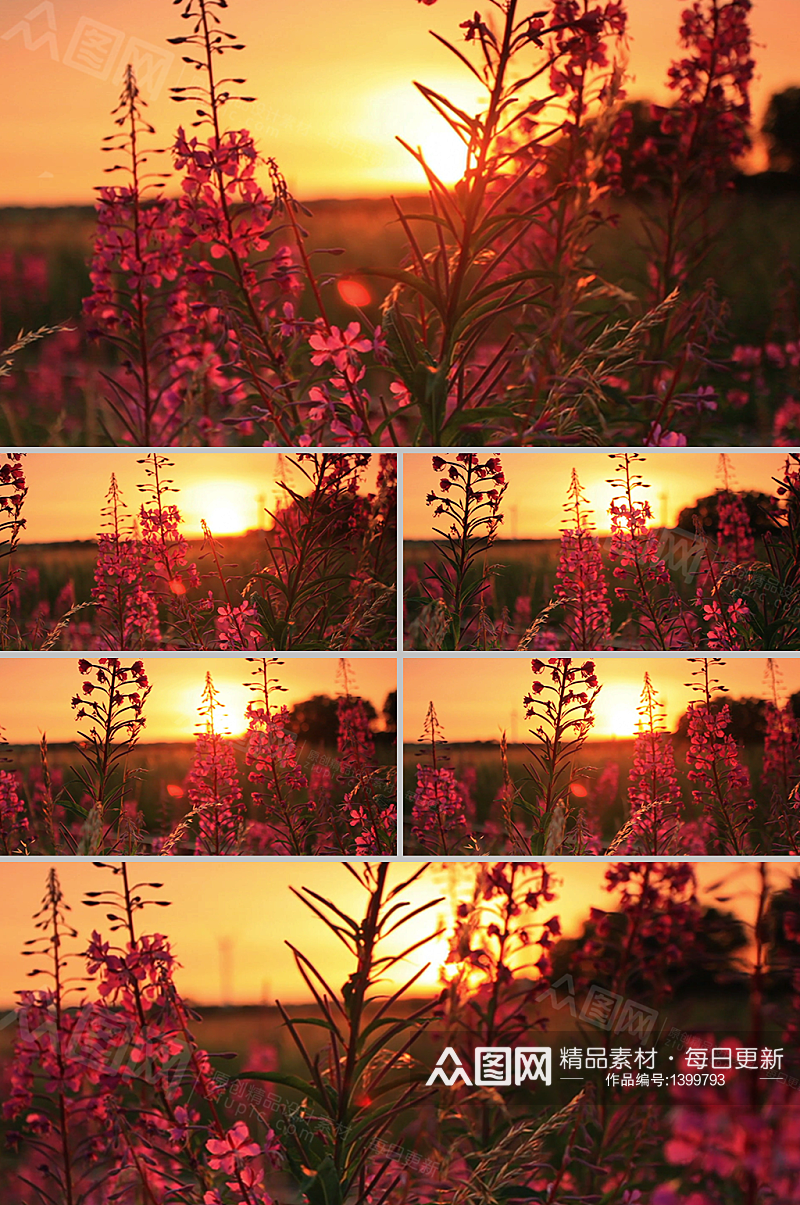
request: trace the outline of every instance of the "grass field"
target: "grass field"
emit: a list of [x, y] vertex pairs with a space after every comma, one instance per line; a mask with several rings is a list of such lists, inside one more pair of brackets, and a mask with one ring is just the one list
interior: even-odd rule
[[[603, 838], [609, 841], [619, 832], [628, 817], [627, 800], [627, 781], [633, 762], [634, 740], [587, 740], [577, 759], [573, 782], [573, 805], [578, 807], [599, 774], [608, 763], [615, 763], [619, 772], [618, 787], [615, 797], [606, 803], [600, 818]], [[494, 741], [468, 743], [450, 743], [447, 748], [449, 762], [461, 782], [474, 776], [475, 831], [480, 833], [503, 783], [503, 772], [499, 744]], [[404, 744], [403, 760], [404, 820], [409, 825], [416, 784], [416, 765], [428, 763], [418, 753], [418, 745]], [[527, 801], [534, 801], [526, 767], [531, 760], [525, 745], [518, 743], [508, 745], [508, 763], [512, 779]], [[764, 745], [751, 743], [740, 748], [740, 756], [754, 783], [760, 778]], [[679, 784], [685, 799], [691, 798], [685, 767], [686, 742], [674, 739]]]
[[[95, 225], [93, 207], [0, 209], [0, 252], [10, 252], [18, 272], [25, 256], [41, 257], [46, 264], [47, 291], [22, 297], [22, 289], [4, 289], [0, 295], [0, 324], [7, 341], [21, 328], [77, 319], [80, 315], [82, 298], [90, 291], [89, 269]], [[309, 250], [341, 250], [343, 254], [315, 256], [315, 268], [323, 275], [397, 263], [405, 248], [404, 237], [391, 201], [365, 199], [356, 201], [324, 200], [310, 204], [314, 217], [305, 219]], [[354, 313], [330, 290], [330, 320], [346, 324]], [[364, 281], [376, 300], [375, 310], [384, 293], [382, 283]], [[409, 209], [427, 205], [423, 198], [409, 199]]]
[[[193, 762], [195, 750], [194, 742], [143, 742], [136, 745], [126, 761], [129, 773], [126, 798], [135, 800], [148, 832], [170, 830], [190, 808], [185, 783]], [[82, 763], [77, 745], [65, 743], [48, 746], [48, 762], [56, 789], [54, 795], [80, 800], [84, 792], [75, 770]], [[308, 776], [316, 763], [332, 765], [337, 761], [336, 746], [298, 740], [298, 762]], [[15, 745], [11, 768], [18, 770], [23, 782], [29, 786], [39, 778], [40, 750], [39, 745]], [[248, 778], [250, 768], [247, 764], [244, 738], [230, 741], [235, 753], [239, 780], [246, 806], [253, 815], [252, 788]], [[392, 734], [376, 733], [375, 738], [376, 759], [379, 766], [393, 766], [397, 763]]]
[[[786, 325], [792, 321], [791, 294], [800, 264], [800, 215], [795, 196], [744, 191], [718, 197], [709, 215], [720, 226], [721, 236], [707, 261], [693, 265], [696, 279], [714, 278], [727, 311], [726, 330], [719, 343], [719, 359], [724, 361], [737, 343], [760, 344], [780, 331], [793, 338]], [[4, 279], [0, 297], [0, 326], [6, 343], [21, 329], [57, 322], [77, 323], [89, 285], [88, 266], [94, 222], [91, 207], [52, 209], [0, 209], [0, 262]], [[305, 220], [309, 250], [342, 248], [341, 256], [316, 255], [313, 261], [321, 274], [398, 264], [403, 254], [404, 237], [390, 200], [323, 200], [309, 203], [313, 216]], [[598, 270], [620, 288], [642, 293], [647, 259], [642, 245], [641, 206], [625, 197], [616, 204], [620, 220], [602, 224], [595, 238], [594, 255]], [[708, 417], [696, 443], [751, 445], [771, 443], [771, 401], [749, 405], [722, 418], [713, 412]], [[15, 443], [48, 443], [71, 442], [70, 422], [56, 422], [50, 429], [10, 430], [9, 410], [5, 410], [7, 422], [0, 421], [0, 438]], [[104, 442], [96, 398], [86, 396], [74, 421], [84, 424], [84, 442]], [[344, 325], [358, 315], [330, 288], [325, 289], [331, 322]], [[372, 321], [380, 322], [380, 304], [389, 284], [364, 277], [374, 300], [365, 310]], [[25, 260], [33, 259], [39, 286], [25, 286]], [[412, 211], [425, 203], [419, 198], [407, 198], [407, 210]], [[34, 363], [46, 352], [33, 347], [27, 360]], [[731, 379], [722, 373], [719, 382], [730, 387]]]
[[[489, 618], [497, 622], [505, 610], [513, 620], [516, 600], [530, 598], [532, 620], [552, 601], [561, 547], [560, 539], [517, 540], [497, 539], [488, 552], [477, 559], [475, 578], [486, 566], [491, 583], [491, 591], [487, 604]], [[443, 566], [442, 541], [404, 541], [404, 564], [407, 631], [429, 600], [417, 583], [429, 579], [425, 566]], [[696, 574], [684, 572], [684, 559], [696, 569], [701, 561], [689, 551], [695, 548], [690, 538], [679, 533], [669, 533], [668, 544], [672, 578], [677, 595], [688, 603], [693, 602], [696, 591]], [[611, 633], [619, 633], [614, 642], [614, 647], [627, 648], [639, 647], [634, 639], [626, 637], [623, 626], [626, 616], [630, 616], [630, 606], [613, 596], [613, 590], [610, 594]], [[601, 539], [601, 550], [607, 581], [613, 583], [613, 567], [608, 552], [610, 541]], [[757, 540], [755, 560], [763, 560], [763, 544]], [[556, 610], [552, 616], [556, 627], [563, 612]], [[689, 499], [686, 505], [693, 505], [695, 500]], [[406, 647], [413, 647], [409, 639]]]
[[[7, 647], [41, 649], [43, 636], [50, 631], [58, 631], [55, 647], [82, 649], [96, 647], [107, 614], [99, 613], [91, 602], [97, 556], [97, 543], [91, 540], [18, 545], [12, 557], [19, 603], [11, 609], [16, 642]], [[269, 568], [271, 535], [269, 531], [251, 530], [244, 534], [214, 538], [229, 594], [237, 604], [247, 582], [256, 578], [260, 569]], [[191, 598], [198, 602], [212, 595], [216, 606], [222, 606], [227, 600], [211, 548], [200, 539], [187, 540], [187, 564], [197, 564], [200, 581]], [[388, 628], [374, 637], [374, 647], [395, 648], [394, 603], [387, 604]], [[346, 599], [351, 575], [357, 570], [354, 552], [343, 562], [342, 577], [337, 584]], [[72, 603], [73, 590], [75, 604], [83, 606], [70, 624], [58, 630], [56, 625]], [[70, 586], [69, 601], [61, 594]], [[208, 639], [214, 639], [212, 622]], [[273, 647], [265, 636], [265, 648]], [[40, 610], [47, 609], [43, 622]], [[273, 536], [273, 549], [278, 542]]]
[[[94, 541], [79, 541], [38, 544], [20, 544], [14, 554], [14, 564], [25, 573], [32, 568], [38, 571], [38, 598], [29, 597], [23, 590], [22, 598], [24, 609], [21, 616], [23, 622], [30, 617], [30, 611], [37, 601], [46, 600], [52, 607], [62, 589], [72, 580], [74, 586], [76, 602], [89, 602], [94, 581], [97, 547]], [[221, 558], [231, 576], [246, 576], [256, 564], [264, 562], [268, 533], [253, 530], [241, 536], [226, 536], [216, 541], [222, 545], [223, 554]], [[204, 594], [210, 589], [218, 599], [222, 600], [222, 589], [209, 551], [203, 552], [203, 540], [188, 540], [188, 560], [197, 563], [201, 575], [206, 574], [203, 585]]]
[[[560, 540], [514, 540], [498, 539], [487, 554], [479, 558], [477, 564], [482, 568], [487, 565], [493, 568], [494, 602], [498, 612], [506, 608], [512, 613], [516, 599], [522, 595], [530, 595], [534, 615], [550, 601], [560, 549]], [[422, 541], [406, 540], [403, 551], [405, 574], [412, 568], [422, 577], [425, 566], [441, 562], [440, 541]], [[413, 619], [415, 608], [414, 592], [409, 592], [410, 615]]]

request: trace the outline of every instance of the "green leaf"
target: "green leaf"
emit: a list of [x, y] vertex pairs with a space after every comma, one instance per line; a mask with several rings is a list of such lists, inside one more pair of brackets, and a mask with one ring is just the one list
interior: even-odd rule
[[444, 431], [449, 431], [452, 427], [459, 431], [461, 427], [488, 419], [499, 418], [517, 421], [521, 421], [524, 417], [515, 413], [511, 405], [505, 406], [483, 406], [470, 410], [457, 411], [448, 418]]
[[326, 1155], [312, 1177], [308, 1177], [301, 1183], [301, 1190], [310, 1205], [343, 1205], [344, 1197], [343, 1188], [337, 1171], [330, 1155]]
[[313, 1099], [321, 1108], [325, 1109], [325, 1103], [320, 1095], [313, 1085], [297, 1076], [266, 1072], [241, 1072], [230, 1078], [234, 1080], [258, 1080], [277, 1084], [295, 1089], [303, 1095]]

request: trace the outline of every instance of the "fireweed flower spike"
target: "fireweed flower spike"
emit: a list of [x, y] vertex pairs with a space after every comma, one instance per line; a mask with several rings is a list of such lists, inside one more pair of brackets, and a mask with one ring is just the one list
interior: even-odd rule
[[[338, 779], [346, 788], [343, 804], [350, 834], [345, 837], [345, 843], [359, 854], [373, 854], [393, 851], [396, 844], [397, 807], [393, 776], [375, 768], [376, 755], [375, 744], [364, 700], [353, 693], [354, 685], [350, 663], [342, 658], [339, 665], [339, 688], [341, 693], [337, 703], [337, 729]], [[329, 811], [329, 823], [341, 847], [342, 843], [336, 816]]]
[[639, 718], [628, 785], [628, 797], [631, 819], [625, 830], [625, 839], [612, 841], [613, 853], [645, 853], [654, 855], [677, 851], [681, 846], [681, 798], [671, 734], [666, 730], [664, 709], [652, 685], [649, 674], [645, 673], [644, 684], [638, 709]]
[[138, 536], [133, 521], [129, 516], [113, 473], [103, 512], [104, 529], [99, 535], [92, 599], [97, 608], [99, 622], [102, 628], [102, 646], [111, 649], [150, 649], [159, 647], [161, 639], [156, 595], [144, 584], [148, 554], [145, 544]]
[[173, 621], [178, 631], [193, 648], [205, 647], [196, 607], [189, 604], [185, 597], [187, 590], [199, 584], [199, 575], [195, 564], [188, 561], [188, 543], [180, 530], [181, 516], [178, 506], [167, 501], [168, 494], [178, 492], [165, 473], [174, 466], [168, 458], [152, 452], [147, 458], [139, 462], [145, 466], [147, 484], [138, 487], [147, 496], [139, 511], [139, 519], [142, 543], [148, 559], [146, 582], [153, 594], [160, 599], [174, 617]]
[[80, 723], [78, 748], [84, 764], [77, 772], [79, 781], [89, 794], [88, 806], [73, 801], [73, 808], [84, 821], [77, 852], [93, 853], [124, 845], [129, 820], [123, 807], [127, 773], [125, 763], [145, 724], [144, 706], [151, 689], [142, 660], [125, 665], [118, 658], [101, 658], [96, 662], [81, 658], [77, 669], [84, 679], [80, 693], [73, 696], [72, 705], [76, 719]]
[[91, 1018], [92, 1006], [75, 999], [75, 979], [68, 974], [72, 956], [66, 951], [78, 934], [68, 919], [69, 907], [64, 901], [57, 873], [51, 868], [41, 908], [34, 917], [34, 926], [42, 935], [26, 942], [25, 954], [43, 963], [32, 971], [50, 981], [44, 989], [19, 992], [20, 1023], [11, 1071], [11, 1090], [2, 1107], [5, 1119], [19, 1119], [26, 1131], [26, 1140], [39, 1165], [32, 1169], [35, 1200], [47, 1202], [56, 1190], [66, 1205], [77, 1205], [94, 1184], [98, 1161], [109, 1157], [109, 1138], [103, 1134], [104, 1094], [87, 1075], [87, 1016]]
[[441, 550], [445, 563], [425, 567], [440, 588], [449, 618], [449, 627], [442, 647], [456, 649], [470, 646], [470, 630], [478, 622], [481, 596], [489, 569], [480, 559], [493, 544], [503, 517], [500, 508], [507, 484], [499, 456], [484, 458], [472, 453], [458, 453], [454, 458], [435, 456], [431, 460], [434, 473], [441, 474], [437, 491], [433, 490], [427, 495], [426, 504], [435, 507], [433, 515], [447, 525], [433, 529], [445, 543]]
[[255, 692], [256, 698], [247, 705], [248, 728], [246, 758], [251, 769], [248, 778], [256, 788], [254, 796], [264, 809], [270, 844], [275, 852], [297, 855], [307, 852], [306, 845], [313, 828], [313, 804], [305, 805], [297, 797], [308, 786], [308, 780], [297, 760], [296, 739], [290, 728], [288, 709], [284, 706], [277, 708], [274, 702], [274, 694], [285, 689], [270, 673], [271, 668], [281, 666], [282, 662], [274, 658], [255, 661], [249, 688]]
[[[178, 964], [165, 935], [141, 933], [139, 926], [144, 909], [169, 906], [158, 895], [160, 883], [130, 883], [127, 865], [95, 864], [116, 877], [118, 886], [88, 892], [83, 905], [105, 912], [108, 936], [95, 929], [82, 954], [64, 952], [79, 936], [70, 923], [55, 872], [50, 873], [46, 897], [36, 922], [43, 936], [28, 944], [28, 954], [51, 963], [33, 973], [50, 975], [50, 990], [21, 993], [19, 1033], [12, 1072], [12, 1093], [4, 1108], [7, 1117], [20, 1119], [25, 1146], [39, 1158], [34, 1166], [20, 1171], [36, 1202], [51, 1203], [55, 1193], [68, 1205], [109, 1201], [133, 1193], [148, 1205], [176, 1198], [236, 1205], [272, 1205], [263, 1187], [265, 1151], [278, 1152], [274, 1133], [267, 1125], [264, 1144], [252, 1140], [246, 1123], [227, 1124], [219, 1100], [221, 1093], [208, 1056], [191, 1033], [192, 1012], [180, 996], [173, 979]], [[69, 963], [84, 962], [85, 976], [66, 975]], [[82, 1003], [69, 996], [77, 991], [85, 993]]]
[[9, 748], [3, 730], [0, 726], [0, 851], [6, 855], [21, 852], [28, 846], [32, 835], [27, 814], [28, 810], [22, 792], [22, 784], [18, 774], [10, 768], [12, 759], [6, 754]]
[[720, 469], [723, 480], [723, 493], [718, 499], [718, 541], [721, 549], [728, 559], [736, 565], [754, 559], [755, 544], [750, 519], [743, 496], [732, 488], [732, 469], [727, 455], [720, 454]]
[[413, 834], [422, 849], [440, 854], [446, 854], [455, 848], [466, 830], [463, 792], [456, 779], [454, 769], [442, 763], [448, 759], [443, 749], [447, 744], [432, 701], [426, 716], [423, 733], [419, 740], [427, 746], [424, 750], [430, 758], [430, 766], [417, 765], [417, 779], [411, 821]]
[[[547, 907], [556, 899], [554, 876], [544, 864], [522, 861], [481, 863], [469, 898], [456, 897], [447, 958], [439, 971], [442, 989], [436, 1035], [442, 1047], [452, 1046], [468, 1066], [475, 1048], [510, 1047], [522, 1043], [535, 1000], [548, 990], [552, 968], [551, 954], [561, 932], [560, 918]], [[439, 1180], [468, 1178], [472, 1152], [489, 1148], [488, 1135], [496, 1136], [505, 1126], [501, 1101], [478, 1094], [459, 1100], [460, 1131], [452, 1137], [452, 1147], [440, 1150]], [[525, 1183], [531, 1175], [531, 1164], [525, 1167], [525, 1152], [509, 1150], [502, 1153], [517, 1173], [516, 1184]], [[546, 1027], [545, 1018], [537, 1018], [537, 1026]]]
[[648, 525], [653, 516], [650, 505], [634, 496], [641, 490], [648, 488], [640, 474], [631, 470], [644, 459], [635, 453], [622, 453], [610, 457], [619, 464], [619, 473], [608, 482], [618, 491], [611, 503], [610, 510], [612, 532], [609, 556], [614, 565], [613, 576], [625, 584], [614, 587], [617, 598], [628, 603], [636, 616], [641, 647], [664, 649], [679, 647], [693, 647], [692, 626], [672, 584], [657, 535]]
[[774, 659], [767, 659], [766, 677], [772, 696], [766, 703], [766, 727], [762, 773], [762, 789], [769, 794], [772, 803], [770, 821], [777, 849], [793, 853], [800, 852], [800, 826], [798, 822], [797, 784], [800, 780], [800, 733], [790, 698], [781, 706], [779, 695], [782, 684]]
[[748, 771], [740, 762], [737, 746], [730, 732], [730, 710], [727, 703], [712, 702], [713, 692], [726, 692], [710, 670], [725, 663], [718, 658], [701, 660], [693, 672], [694, 682], [691, 687], [699, 696], [689, 705], [689, 748], [687, 753], [688, 775], [692, 785], [693, 805], [710, 814], [716, 829], [716, 847], [720, 853], [740, 854], [750, 849], [749, 829], [753, 804], [750, 794], [750, 781]]
[[523, 700], [526, 717], [533, 725], [530, 730], [536, 744], [525, 746], [533, 761], [526, 769], [533, 787], [534, 801], [520, 800], [531, 830], [529, 852], [560, 852], [569, 845], [570, 785], [572, 781], [574, 763], [594, 723], [593, 705], [601, 688], [593, 661], [578, 662], [570, 658], [551, 658], [546, 662], [534, 658], [531, 663], [534, 679], [531, 691]]
[[187, 0], [180, 16], [191, 23], [191, 33], [169, 40], [190, 50], [184, 57], [199, 72], [203, 82], [171, 89], [175, 102], [199, 105], [190, 133], [179, 127], [173, 151], [176, 170], [184, 172], [179, 209], [184, 246], [198, 242], [205, 252], [196, 266], [199, 285], [215, 282], [233, 284], [235, 299], [227, 324], [230, 331], [229, 342], [259, 400], [253, 415], [277, 433], [284, 444], [298, 443], [301, 433], [296, 386], [278, 328], [279, 303], [296, 297], [300, 285], [285, 247], [254, 262], [252, 254], [270, 251], [273, 217], [282, 208], [296, 233], [296, 203], [290, 196], [275, 160], [266, 160], [274, 193], [268, 198], [255, 177], [261, 159], [249, 130], [223, 130], [223, 108], [232, 101], [251, 103], [255, 98], [231, 92], [230, 85], [239, 85], [244, 81], [218, 77], [217, 60], [226, 53], [244, 49], [233, 34], [222, 29], [218, 13], [228, 5], [224, 0]]
[[599, 650], [610, 647], [610, 609], [603, 563], [598, 539], [594, 534], [594, 524], [574, 468], [565, 508], [570, 526], [562, 529], [560, 554], [556, 575], [555, 596], [565, 609], [566, 615], [563, 624], [569, 642], [567, 647], [582, 650]]
[[347, 659], [341, 658], [338, 671], [340, 695], [337, 704], [337, 751], [344, 767], [343, 773], [357, 775], [371, 767], [375, 757], [375, 746], [364, 701], [354, 693], [354, 684], [351, 666]]
[[187, 337], [181, 303], [185, 291], [178, 281], [183, 269], [175, 203], [161, 194], [166, 176], [147, 171], [149, 156], [162, 152], [143, 150], [143, 140], [156, 132], [142, 115], [146, 105], [139, 91], [133, 69], [128, 64], [120, 102], [112, 115], [121, 133], [107, 137], [103, 149], [124, 159], [106, 171], [127, 173], [126, 185], [100, 187], [97, 205], [97, 231], [91, 268], [92, 292], [83, 305], [91, 336], [105, 338], [124, 357], [124, 366], [116, 372], [104, 374], [109, 393], [107, 399], [124, 441], [143, 446], [172, 444], [183, 427], [185, 398], [170, 369]]
[[195, 852], [199, 854], [218, 856], [238, 852], [239, 839], [244, 820], [242, 797], [233, 749], [220, 727], [221, 702], [212, 682], [211, 674], [207, 672], [202, 701], [198, 711], [202, 728], [197, 734], [194, 760], [187, 781], [187, 793], [192, 810], [197, 814], [199, 829]]
[[647, 269], [652, 303], [659, 304], [680, 289], [685, 301], [673, 308], [664, 324], [654, 330], [645, 354], [652, 367], [644, 375], [643, 390], [650, 398], [651, 418], [645, 444], [665, 442], [662, 433], [718, 406], [712, 389], [701, 384], [703, 371], [717, 339], [722, 315], [712, 286], [694, 284], [719, 233], [705, 199], [728, 186], [740, 160], [750, 144], [750, 85], [754, 71], [749, 28], [750, 0], [696, 0], [682, 12], [679, 36], [684, 53], [670, 66], [667, 83], [675, 98], [668, 107], [654, 106], [653, 117], [659, 124], [659, 135], [647, 138], [635, 157], [639, 169], [636, 185], [665, 198], [646, 221], [645, 233], [651, 252]]

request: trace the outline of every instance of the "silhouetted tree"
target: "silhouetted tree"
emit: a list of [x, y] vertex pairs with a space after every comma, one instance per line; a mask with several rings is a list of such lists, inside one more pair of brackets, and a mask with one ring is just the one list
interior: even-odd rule
[[[728, 696], [716, 696], [711, 703], [712, 714], [717, 712], [723, 704], [727, 703], [730, 711], [730, 730], [735, 740], [746, 743], [763, 742], [766, 732], [766, 700], [760, 698], [750, 697], [739, 699], [733, 699]], [[687, 710], [680, 718], [676, 730], [676, 735], [682, 739], [688, 739], [688, 724], [689, 714]]]
[[770, 169], [800, 175], [800, 87], [792, 86], [772, 95], [766, 113], [762, 127], [762, 131], [767, 138]]
[[397, 691], [392, 691], [387, 696], [382, 710], [387, 730], [396, 732], [397, 728]]
[[[717, 987], [728, 988], [741, 979], [742, 974], [737, 955], [748, 947], [748, 935], [744, 923], [733, 914], [710, 907], [705, 909], [686, 944], [679, 968], [675, 968], [672, 989], [675, 997], [701, 996]], [[610, 914], [611, 933], [598, 951], [594, 949], [587, 957], [587, 943], [596, 941], [597, 927], [593, 920], [586, 921], [578, 938], [562, 938], [553, 949], [551, 981], [556, 984], [563, 975], [570, 974], [576, 979], [581, 976], [604, 987], [610, 987], [609, 976], [598, 968], [608, 961], [613, 967], [622, 950], [627, 929], [624, 917], [619, 911]], [[646, 1003], [649, 992], [633, 967], [626, 981], [626, 990], [629, 996]], [[658, 958], [659, 940], [654, 936], [648, 944], [654, 958]]]
[[294, 705], [290, 712], [290, 727], [299, 739], [308, 741], [313, 744], [335, 745], [338, 727], [337, 716], [337, 700], [326, 695], [315, 695], [309, 699]]
[[[692, 505], [683, 508], [679, 514], [678, 527], [689, 532], [694, 532], [694, 516], [701, 520], [704, 534], [715, 539], [719, 531], [718, 499], [725, 492], [720, 490], [711, 495], [700, 498]], [[743, 500], [755, 536], [761, 536], [772, 527], [765, 513], [773, 505], [770, 495], [756, 491], [744, 491]]]
[[[305, 740], [312, 744], [336, 745], [338, 729], [337, 710], [338, 700], [325, 695], [316, 695], [293, 706], [290, 711], [290, 728], [300, 740]], [[377, 712], [370, 701], [362, 699], [370, 723], [377, 718]]]

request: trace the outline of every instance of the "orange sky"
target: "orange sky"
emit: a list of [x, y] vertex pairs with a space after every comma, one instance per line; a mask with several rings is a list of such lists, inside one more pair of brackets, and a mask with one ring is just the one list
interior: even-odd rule
[[[197, 711], [204, 687], [206, 670], [210, 671], [227, 713], [226, 725], [232, 735], [240, 735], [245, 729], [244, 709], [252, 694], [242, 684], [249, 679], [252, 666], [242, 657], [204, 653], [184, 656], [146, 654], [142, 657], [152, 688], [145, 710], [147, 722], [140, 739], [144, 742], [191, 740], [197, 724]], [[5, 658], [0, 661], [0, 724], [10, 745], [37, 743], [43, 730], [51, 743], [75, 740], [77, 730], [69, 700], [81, 690], [82, 679], [77, 670], [76, 656]], [[276, 695], [276, 703], [290, 706], [315, 694], [337, 695], [338, 658], [282, 657], [284, 664], [272, 672], [287, 690]], [[351, 687], [372, 702], [380, 715], [387, 694], [396, 688], [395, 660], [387, 658], [349, 658]]]
[[[481, 655], [473, 658], [455, 657], [440, 661], [432, 672], [430, 663], [410, 657], [405, 658], [403, 677], [404, 742], [412, 745], [421, 732], [429, 703], [432, 699], [448, 741], [498, 740], [504, 728], [510, 743], [529, 739], [522, 700], [534, 682], [529, 656], [504, 658]], [[693, 666], [685, 658], [629, 656], [619, 653], [611, 656], [595, 655], [596, 673], [603, 687], [595, 705], [594, 737], [632, 736], [636, 731], [637, 707], [641, 693], [644, 673], [648, 672], [666, 712], [667, 725], [673, 729], [692, 696], [688, 683]], [[716, 668], [715, 675], [730, 691], [729, 697], [769, 697], [765, 681], [767, 658], [727, 656], [725, 666]], [[800, 657], [785, 653], [775, 660], [786, 695], [800, 690]], [[548, 654], [535, 654], [545, 661]]]
[[[458, 41], [458, 25], [473, 9], [461, 0], [439, 0], [434, 8], [408, 0], [305, 0], [299, 5], [232, 0], [228, 25], [248, 47], [233, 58], [228, 74], [248, 77], [247, 90], [259, 103], [231, 107], [229, 121], [253, 129], [264, 153], [276, 157], [292, 189], [304, 197], [363, 195], [418, 189], [423, 179], [412, 159], [393, 139], [396, 134], [427, 149], [434, 167], [455, 176], [452, 137], [411, 85], [413, 78], [450, 94], [457, 103], [474, 112], [480, 108], [473, 80], [427, 32], [431, 28]], [[115, 107], [123, 64], [138, 53], [148, 55], [150, 71], [139, 70], [158, 136], [154, 144], [168, 146], [177, 123], [190, 121], [189, 105], [179, 108], [167, 100], [169, 86], [189, 82], [191, 69], [181, 63], [181, 47], [169, 47], [165, 39], [182, 33], [185, 24], [168, 0], [109, 0], [93, 6], [82, 0], [4, 0], [0, 17], [0, 102], [4, 116], [4, 161], [0, 204], [87, 203], [107, 164], [98, 147], [112, 128], [108, 113]], [[632, 82], [629, 95], [664, 101], [666, 68], [675, 51], [681, 3], [629, 0]], [[770, 92], [798, 81], [796, 57], [798, 14], [796, 0], [756, 0], [751, 21], [758, 48], [758, 76], [753, 89], [754, 110], [759, 123]], [[94, 49], [85, 45], [92, 20], [102, 24]], [[19, 28], [29, 13], [28, 48]]]
[[[502, 538], [557, 538], [565, 520], [564, 506], [574, 467], [593, 512], [597, 531], [609, 531], [607, 512], [612, 497], [620, 492], [606, 483], [615, 473], [615, 463], [606, 452], [577, 452], [573, 450], [552, 450], [545, 452], [503, 452], [500, 458], [509, 484], [502, 509], [505, 517], [498, 534]], [[715, 452], [701, 453], [676, 450], [648, 450], [637, 471], [651, 487], [637, 496], [650, 502], [655, 525], [675, 526], [681, 508], [721, 487], [720, 454]], [[441, 474], [433, 471], [430, 452], [404, 455], [403, 530], [406, 539], [429, 539], [433, 537], [433, 507], [425, 504], [426, 493], [437, 489]], [[729, 483], [736, 488], [771, 492], [775, 490], [774, 476], [780, 476], [786, 453], [778, 451], [768, 453], [728, 452]]]
[[[222, 451], [214, 449], [207, 452], [169, 452], [174, 467], [166, 472], [179, 493], [169, 495], [169, 501], [179, 507], [186, 537], [201, 536], [201, 518], [205, 518], [215, 536], [237, 533], [261, 526], [272, 526], [264, 508], [273, 510], [281, 495], [275, 481], [284, 480], [300, 493], [308, 493], [309, 486], [301, 472], [279, 453], [266, 451]], [[81, 453], [60, 450], [28, 454], [23, 462], [29, 489], [23, 512], [27, 524], [21, 539], [29, 543], [94, 538], [100, 530], [101, 516], [112, 473], [116, 475], [129, 514], [135, 515], [145, 497], [136, 487], [147, 480], [140, 451]], [[364, 490], [374, 488], [378, 465], [375, 456], [364, 475]]]
[[[219, 942], [231, 939], [232, 988], [228, 1003], [306, 1000], [308, 996], [284, 942], [288, 938], [318, 964], [324, 975], [338, 987], [352, 970], [348, 955], [288, 889], [306, 886], [332, 899], [342, 910], [360, 918], [364, 893], [340, 864], [315, 862], [306, 864], [230, 862], [183, 863], [166, 859], [128, 863], [134, 882], [158, 881], [165, 885], [160, 897], [171, 901], [171, 908], [149, 912], [149, 929], [168, 933], [182, 967], [177, 976], [178, 987], [192, 999], [210, 1004], [221, 1003]], [[32, 933], [31, 918], [43, 896], [48, 864], [6, 861], [0, 874], [0, 907], [4, 919], [0, 934], [0, 1007], [10, 1006], [15, 989], [25, 986], [30, 963], [18, 953]], [[603, 860], [556, 862], [551, 867], [557, 877], [557, 899], [542, 910], [542, 920], [557, 913], [567, 934], [578, 932], [591, 906], [608, 906], [609, 898], [602, 887], [605, 870]], [[446, 899], [406, 930], [416, 940], [451, 922], [453, 904], [468, 895], [472, 872], [466, 863], [445, 868], [432, 866], [408, 894], [414, 905], [442, 896]], [[698, 863], [697, 872], [704, 902], [711, 902], [713, 892], [733, 897], [734, 902], [724, 904], [749, 920], [753, 913], [758, 874], [753, 863]], [[79, 904], [85, 890], [98, 890], [114, 880], [89, 862], [59, 864], [60, 881], [82, 939], [99, 919]], [[396, 974], [408, 976], [429, 961], [433, 964], [422, 980], [422, 987], [433, 988], [447, 948], [444, 937], [418, 951]], [[769, 868], [772, 884], [783, 887], [794, 865], [783, 863]], [[399, 883], [420, 864], [393, 864], [389, 883]]]

